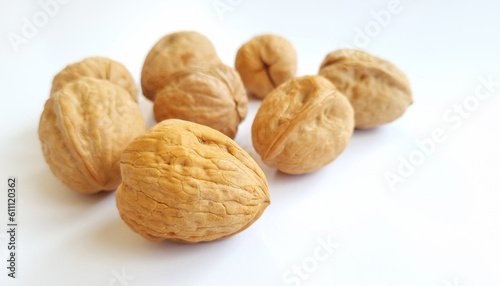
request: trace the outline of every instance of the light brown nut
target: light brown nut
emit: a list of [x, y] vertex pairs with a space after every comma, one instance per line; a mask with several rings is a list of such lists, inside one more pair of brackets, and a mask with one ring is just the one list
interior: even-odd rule
[[282, 83], [294, 77], [297, 70], [297, 54], [294, 48], [290, 42], [281, 36], [266, 34], [267, 35], [256, 36], [246, 43], [238, 50], [235, 62], [236, 69], [240, 74], [244, 84], [249, 93], [254, 95], [259, 98], [263, 98], [276, 87]]
[[165, 84], [166, 79], [173, 73], [195, 66], [202, 66], [221, 63], [211, 42], [204, 36], [196, 32], [187, 31], [174, 33], [165, 36], [156, 43], [148, 54], [143, 66], [141, 78], [142, 91], [146, 98], [154, 101], [156, 94]]
[[247, 97], [242, 83], [240, 77], [236, 71], [230, 67], [223, 64], [209, 66], [205, 68], [196, 68], [179, 71], [168, 78], [167, 83], [164, 88], [157, 93], [153, 108], [155, 116], [157, 122], [167, 119], [177, 118], [194, 122], [211, 127], [223, 133], [231, 138], [235, 137], [240, 122], [245, 118], [247, 111]]
[[68, 187], [79, 192], [89, 194], [98, 192], [102, 190], [109, 191], [115, 189], [121, 181], [120, 176], [119, 162], [121, 154], [124, 149], [131, 140], [145, 131], [145, 123], [138, 105], [130, 98], [130, 94], [124, 89], [108, 81], [84, 77], [67, 84], [48, 99], [41, 117], [38, 130], [44, 156], [54, 175]]
[[54, 94], [63, 88], [67, 84], [83, 77], [89, 77], [97, 79], [107, 80], [114, 84], [120, 86], [128, 91], [133, 99], [137, 101], [137, 88], [133, 78], [127, 69], [122, 64], [107, 58], [101, 57], [89, 57], [79, 62], [71, 64], [66, 67], [54, 77], [52, 85], [51, 94]]
[[116, 193], [117, 206], [122, 218], [131, 229], [151, 241], [169, 240], [187, 243], [217, 240], [231, 236], [244, 230], [256, 221], [270, 203], [270, 199], [265, 175], [255, 161], [240, 147], [228, 137], [211, 128], [191, 122], [175, 119], [169, 119], [161, 122], [133, 141], [123, 153], [121, 161], [121, 170], [123, 181]]
[[405, 74], [399, 69], [391, 63], [387, 61], [362, 51], [346, 49], [344, 50], [338, 50], [328, 54], [321, 65], [319, 74], [327, 78], [350, 100], [355, 112], [355, 116], [356, 128], [365, 129], [391, 122], [400, 117], [413, 101], [409, 82]]
[[254, 148], [261, 156], [264, 163], [283, 172], [291, 174], [299, 174], [313, 172], [333, 161], [346, 147], [351, 137], [354, 127], [354, 114], [351, 106], [345, 96], [340, 93], [328, 80], [320, 76], [305, 76], [290, 80], [273, 90], [263, 101], [257, 113], [252, 126], [252, 139]]

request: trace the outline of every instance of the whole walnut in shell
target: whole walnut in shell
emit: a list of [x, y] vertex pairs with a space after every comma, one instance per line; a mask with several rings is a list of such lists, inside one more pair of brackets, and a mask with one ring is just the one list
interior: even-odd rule
[[342, 94], [326, 79], [320, 76], [305, 76], [290, 80], [276, 88], [264, 99], [257, 113], [252, 126], [252, 139], [255, 150], [260, 154], [264, 163], [283, 172], [291, 174], [299, 174], [313, 172], [333, 161], [346, 147], [351, 137], [354, 127], [354, 115], [353, 110], [346, 97]]
[[154, 104], [154, 113], [157, 122], [167, 119], [176, 118], [191, 121], [211, 127], [219, 131], [232, 138], [235, 138], [239, 123], [245, 118], [247, 111], [247, 96], [240, 78], [237, 72], [230, 67], [223, 64], [219, 64], [201, 68], [195, 68], [179, 71], [169, 77], [164, 88], [158, 92]]
[[54, 77], [52, 85], [51, 94], [54, 94], [61, 89], [67, 84], [83, 77], [88, 77], [98, 79], [107, 80], [114, 84], [120, 86], [128, 91], [133, 99], [137, 101], [137, 88], [133, 78], [127, 69], [121, 64], [108, 58], [100, 57], [89, 57], [79, 62], [71, 64], [66, 67]]
[[263, 98], [276, 87], [282, 83], [294, 77], [297, 70], [297, 54], [294, 48], [290, 42], [281, 36], [266, 34], [267, 35], [256, 36], [246, 43], [238, 50], [235, 62], [235, 68], [240, 74], [244, 84], [249, 93], [254, 95], [259, 98]]
[[131, 142], [122, 155], [121, 168], [123, 181], [116, 193], [117, 206], [122, 218], [130, 228], [151, 241], [169, 240], [188, 243], [217, 240], [231, 236], [244, 230], [257, 220], [270, 203], [267, 181], [263, 172], [252, 158], [230, 138], [211, 128], [191, 122], [175, 119], [169, 119], [161, 122]]
[[131, 97], [127, 90], [106, 80], [83, 77], [65, 85], [46, 101], [44, 110], [41, 116], [38, 131], [44, 156], [54, 175], [69, 188], [79, 192], [89, 194], [98, 192], [102, 190], [109, 191], [115, 189], [121, 181], [120, 176], [119, 161], [122, 152], [131, 140], [145, 131], [145, 123], [138, 105]]
[[320, 68], [319, 74], [327, 78], [350, 100], [355, 112], [355, 116], [356, 128], [365, 129], [388, 123], [400, 117], [413, 101], [409, 82], [405, 74], [399, 69], [391, 63], [363, 51], [345, 49], [347, 50], [337, 50], [327, 55]]
[[167, 78], [175, 72], [193, 67], [202, 66], [221, 63], [211, 42], [204, 36], [196, 32], [186, 31], [169, 34], [165, 36], [155, 44], [147, 56], [143, 66], [141, 78], [142, 91], [146, 98], [154, 101], [157, 92], [165, 86]]

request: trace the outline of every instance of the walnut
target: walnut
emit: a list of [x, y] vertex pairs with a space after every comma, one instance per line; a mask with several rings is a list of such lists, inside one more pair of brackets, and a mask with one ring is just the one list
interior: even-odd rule
[[138, 105], [135, 101], [130, 98], [130, 93], [125, 89], [106, 80], [102, 80], [86, 77], [82, 77], [63, 86], [46, 101], [44, 110], [41, 116], [38, 130], [44, 156], [54, 175], [69, 188], [82, 193], [91, 194], [103, 190], [107, 191], [115, 189], [120, 183], [119, 159], [123, 150], [132, 139], [145, 131], [145, 123]]
[[270, 199], [265, 175], [253, 159], [231, 139], [214, 129], [198, 124], [177, 119], [170, 119], [161, 122], [131, 142], [124, 152], [121, 159], [121, 170], [123, 181], [116, 193], [116, 202], [121, 217], [130, 228], [151, 241], [169, 240], [188, 243], [217, 240], [231, 236], [244, 230], [257, 220], [270, 203]]
[[321, 65], [319, 74], [324, 76], [330, 80], [350, 101], [355, 111], [355, 116], [356, 128], [365, 129], [370, 128], [393, 121], [401, 116], [413, 101], [408, 79], [403, 72], [391, 63], [362, 51], [356, 50], [337, 50], [327, 55], [325, 59]]
[[53, 94], [62, 89], [65, 85], [82, 77], [89, 77], [97, 79], [109, 80], [111, 82], [126, 89], [134, 100], [137, 100], [137, 88], [133, 78], [126, 68], [121, 64], [108, 58], [100, 57], [90, 57], [78, 62], [69, 65], [56, 75], [53, 80], [51, 94]]
[[238, 50], [235, 62], [236, 69], [240, 74], [244, 84], [249, 93], [254, 95], [259, 98], [263, 98], [276, 87], [282, 83], [294, 77], [297, 70], [297, 54], [291, 43], [281, 36], [266, 34], [267, 35], [256, 36], [246, 43]]
[[168, 78], [164, 87], [157, 94], [154, 104], [154, 113], [157, 122], [167, 119], [176, 118], [191, 121], [211, 127], [219, 131], [232, 138], [235, 138], [239, 123], [245, 118], [247, 111], [247, 96], [239, 75], [235, 70], [223, 64], [219, 64], [201, 68], [193, 68], [179, 71], [173, 74]]
[[192, 67], [221, 63], [211, 42], [204, 36], [196, 32], [178, 32], [165, 36], [156, 43], [147, 56], [142, 69], [141, 82], [143, 94], [149, 99], [154, 101], [157, 92], [164, 87], [166, 80], [172, 73]]
[[326, 79], [320, 76], [305, 76], [290, 80], [273, 90], [263, 101], [257, 113], [252, 126], [252, 139], [255, 149], [261, 156], [264, 163], [283, 172], [291, 174], [299, 174], [313, 172], [331, 162], [346, 148], [354, 129], [354, 112], [346, 97], [342, 94]]

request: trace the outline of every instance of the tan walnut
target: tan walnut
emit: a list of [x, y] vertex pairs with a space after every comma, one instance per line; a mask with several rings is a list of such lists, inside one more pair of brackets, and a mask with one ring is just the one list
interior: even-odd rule
[[273, 90], [263, 101], [257, 113], [252, 126], [252, 139], [255, 150], [260, 154], [264, 163], [290, 174], [299, 174], [313, 172], [333, 161], [346, 147], [352, 135], [354, 127], [354, 115], [353, 110], [346, 97], [342, 94], [326, 79], [320, 76], [305, 76], [290, 80]]
[[157, 92], [164, 87], [166, 80], [172, 73], [192, 67], [221, 63], [211, 42], [204, 36], [196, 32], [184, 31], [170, 34], [165, 36], [155, 44], [147, 56], [142, 69], [141, 79], [142, 91], [146, 98], [154, 101]]
[[137, 88], [133, 78], [127, 69], [121, 64], [108, 58], [100, 57], [89, 57], [79, 62], [71, 64], [66, 67], [54, 77], [52, 85], [51, 94], [54, 94], [61, 89], [67, 84], [83, 77], [89, 77], [97, 79], [107, 80], [114, 84], [120, 86], [128, 91], [133, 99], [137, 101]]
[[154, 114], [157, 122], [167, 119], [177, 118], [194, 122], [211, 127], [223, 133], [231, 138], [235, 137], [239, 124], [245, 117], [247, 113], [247, 96], [245, 92], [243, 84], [237, 72], [230, 67], [223, 64], [206, 66], [205, 68], [193, 68], [179, 71], [173, 74], [167, 79], [166, 84], [157, 94], [154, 104]]
[[244, 230], [256, 221], [270, 203], [267, 181], [263, 172], [254, 160], [232, 140], [218, 131], [203, 125], [177, 119], [169, 119], [159, 123], [131, 142], [122, 155], [121, 170], [123, 181], [116, 193], [116, 202], [121, 217], [130, 228], [149, 240], [154, 241], [169, 240], [187, 243], [217, 240], [231, 236]]
[[355, 112], [355, 116], [356, 128], [365, 129], [374, 127], [391, 122], [400, 117], [413, 101], [409, 82], [405, 74], [399, 69], [391, 63], [365, 52], [358, 50], [345, 49], [335, 51], [327, 55], [320, 68], [319, 74], [327, 78], [350, 100]]
[[130, 96], [127, 90], [106, 80], [100, 80], [87, 77], [83, 77], [65, 85], [46, 101], [44, 110], [41, 116], [38, 131], [43, 153], [47, 162], [55, 176], [69, 188], [79, 192], [88, 194], [115, 189], [121, 181], [120, 176], [119, 161], [122, 152], [131, 140], [145, 131], [145, 123], [138, 105]]
[[263, 98], [276, 87], [282, 83], [294, 77], [297, 70], [297, 54], [291, 43], [283, 37], [269, 34], [254, 37], [250, 41], [246, 43], [238, 50], [235, 62], [235, 68], [240, 74], [244, 84], [249, 93], [254, 95], [259, 98]]

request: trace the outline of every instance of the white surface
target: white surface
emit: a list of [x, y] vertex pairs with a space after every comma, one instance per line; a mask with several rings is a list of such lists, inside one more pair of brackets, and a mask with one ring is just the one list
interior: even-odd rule
[[[370, 13], [386, 9], [390, 0], [368, 1], [277, 1], [219, 0], [235, 6], [219, 18], [212, 1], [69, 1], [26, 43], [21, 45], [17, 54], [9, 42], [8, 33], [22, 34], [23, 17], [30, 19], [41, 9], [37, 1], [2, 1], [0, 16], [0, 77], [2, 81], [1, 128], [1, 167], [0, 226], [0, 285], [299, 285], [283, 280], [293, 265], [315, 267], [301, 281], [300, 285], [332, 285], [479, 286], [500, 285], [500, 138], [498, 126], [500, 119], [500, 86], [458, 125], [442, 119], [447, 110], [473, 96], [482, 76], [500, 80], [499, 1], [400, 1], [402, 10], [365, 42], [365, 49], [393, 62], [406, 72], [411, 82], [415, 101], [404, 116], [392, 124], [366, 131], [356, 131], [348, 148], [336, 161], [315, 173], [302, 176], [289, 176], [260, 164], [268, 179], [272, 202], [259, 221], [241, 234], [218, 242], [187, 245], [166, 242], [152, 243], [135, 234], [121, 221], [115, 206], [114, 193], [86, 196], [67, 189], [53, 176], [44, 160], [37, 134], [38, 121], [54, 75], [66, 65], [92, 55], [107, 56], [123, 63], [139, 83], [141, 66], [149, 49], [162, 35], [179, 30], [196, 30], [210, 37], [224, 63], [232, 65], [238, 47], [256, 34], [270, 32], [284, 35], [295, 45], [299, 56], [298, 75], [315, 74], [327, 53], [342, 46], [359, 44], [356, 28], [365, 29], [375, 17]], [[18, 279], [6, 278], [6, 180], [8, 175], [17, 176], [19, 202]], [[400, 156], [407, 158], [417, 147], [415, 140], [429, 139], [437, 128], [442, 129], [447, 138], [392, 192], [384, 177], [387, 171], [397, 172]], [[253, 100], [236, 139], [253, 157], [259, 159], [251, 144], [250, 126], [260, 102]], [[339, 246], [323, 261], [315, 261], [314, 253], [329, 236]], [[149, 125], [153, 123], [151, 103], [141, 97], [140, 104]], [[123, 271], [130, 280], [118, 279]]]

